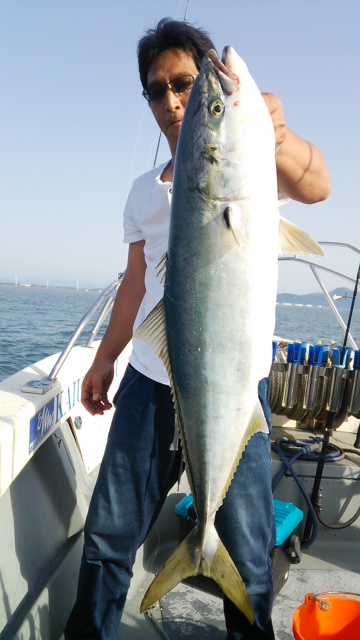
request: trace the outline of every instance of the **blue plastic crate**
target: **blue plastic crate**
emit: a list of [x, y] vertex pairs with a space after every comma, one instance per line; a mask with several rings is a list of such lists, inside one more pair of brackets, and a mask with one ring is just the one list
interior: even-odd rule
[[191, 494], [189, 494], [184, 497], [180, 502], [175, 505], [175, 513], [179, 516], [186, 520], [193, 520], [193, 519], [190, 515], [189, 511], [190, 509], [193, 505], [193, 499]]
[[291, 503], [274, 500], [274, 506], [276, 530], [276, 539], [275, 546], [281, 546], [287, 538], [289, 538], [295, 529], [302, 520], [304, 515], [303, 511]]
[[[276, 539], [275, 546], [281, 546], [291, 535], [297, 526], [302, 520], [304, 515], [302, 510], [291, 503], [274, 500], [274, 506], [276, 530]], [[189, 494], [182, 499], [179, 503], [175, 505], [175, 513], [182, 518], [186, 520], [192, 520], [195, 522], [190, 513], [190, 509], [193, 504], [192, 494]]]

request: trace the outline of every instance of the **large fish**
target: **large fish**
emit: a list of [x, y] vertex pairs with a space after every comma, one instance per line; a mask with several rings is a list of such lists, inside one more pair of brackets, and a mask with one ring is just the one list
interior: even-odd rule
[[[221, 505], [248, 440], [255, 431], [269, 432], [257, 393], [259, 380], [268, 375], [271, 367], [277, 284], [279, 217], [276, 173], [274, 128], [266, 105], [244, 62], [231, 47], [225, 47], [221, 63], [213, 50], [204, 60], [190, 95], [181, 128], [175, 163], [169, 242], [166, 263], [164, 297], [138, 330], [136, 336], [146, 342], [163, 360], [170, 380], [189, 482], [199, 523], [176, 550], [152, 582], [141, 604], [142, 612], [185, 578], [199, 574], [213, 578], [227, 595], [252, 623], [253, 616], [252, 606], [242, 579], [216, 531], [214, 521], [216, 512]], [[321, 252], [320, 247], [290, 223], [283, 222], [282, 227], [299, 252]]]

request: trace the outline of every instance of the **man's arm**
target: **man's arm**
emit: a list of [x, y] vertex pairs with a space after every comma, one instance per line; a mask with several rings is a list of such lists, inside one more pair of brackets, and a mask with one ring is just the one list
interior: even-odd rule
[[329, 173], [327, 169], [323, 155], [315, 145], [303, 139], [287, 128], [285, 118], [280, 99], [275, 95], [268, 93], [262, 93], [263, 97], [271, 115], [275, 131], [276, 163], [279, 192], [295, 200], [308, 204], [316, 203], [325, 199], [329, 196], [331, 190]]
[[145, 285], [144, 281], [145, 275], [144, 241], [140, 241], [129, 244], [128, 262], [125, 275], [116, 295], [109, 324], [99, 347], [92, 366], [86, 375], [82, 384], [81, 401], [85, 408], [93, 415], [97, 414], [101, 415], [112, 406], [108, 399], [108, 391], [114, 376], [114, 362], [132, 338], [133, 325], [139, 308], [145, 292]]

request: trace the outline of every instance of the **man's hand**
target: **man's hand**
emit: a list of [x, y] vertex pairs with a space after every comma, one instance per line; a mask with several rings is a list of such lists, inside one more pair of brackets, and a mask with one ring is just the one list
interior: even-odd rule
[[93, 416], [97, 414], [103, 415], [105, 411], [111, 409], [112, 405], [108, 399], [108, 391], [113, 379], [114, 373], [114, 363], [104, 358], [95, 358], [93, 365], [86, 374], [82, 384], [81, 395], [81, 401], [86, 410]]

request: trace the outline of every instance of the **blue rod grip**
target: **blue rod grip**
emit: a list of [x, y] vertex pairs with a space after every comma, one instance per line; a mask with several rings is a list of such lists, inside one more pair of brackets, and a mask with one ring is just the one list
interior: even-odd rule
[[300, 343], [288, 343], [287, 360], [288, 363], [302, 364], [304, 363], [308, 346], [308, 343], [304, 342]]
[[329, 355], [330, 347], [329, 345], [310, 345], [309, 352], [309, 364], [316, 366], [323, 366], [327, 361]]

